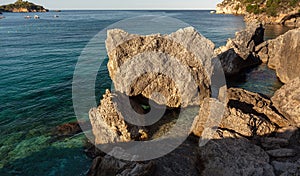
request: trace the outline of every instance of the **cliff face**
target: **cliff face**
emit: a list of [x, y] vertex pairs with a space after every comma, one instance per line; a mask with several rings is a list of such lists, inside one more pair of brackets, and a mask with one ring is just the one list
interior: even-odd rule
[[219, 14], [231, 14], [242, 15], [246, 14], [246, 7], [242, 4], [240, 0], [226, 0], [221, 3], [217, 5], [216, 9], [216, 13]]
[[43, 6], [37, 5], [27, 1], [18, 0], [13, 4], [11, 4], [0, 6], [0, 12], [26, 12], [48, 12], [49, 10], [44, 8]]
[[250, 22], [256, 20], [263, 22], [267, 24], [282, 24], [295, 27], [300, 27], [300, 0], [224, 0], [223, 2], [217, 5], [216, 10], [218, 14], [228, 14], [245, 15], [245, 21]]

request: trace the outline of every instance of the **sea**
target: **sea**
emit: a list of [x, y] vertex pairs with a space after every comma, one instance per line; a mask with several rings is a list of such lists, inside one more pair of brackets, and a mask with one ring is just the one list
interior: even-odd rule
[[[211, 14], [209, 10], [190, 11], [168, 10], [112, 11], [93, 10], [89, 11], [64, 10], [60, 12], [51, 11], [47, 13], [4, 13], [5, 18], [0, 20], [0, 142], [0, 175], [85, 175], [93, 161], [84, 154], [84, 146], [87, 140], [84, 133], [60, 139], [53, 139], [53, 133], [57, 126], [76, 121], [72, 97], [72, 84], [76, 66], [86, 46], [91, 45], [90, 41], [109, 26], [123, 20], [135, 18], [141, 16], [156, 16], [167, 17], [181, 21], [197, 29], [201, 34], [215, 43], [216, 47], [225, 45], [228, 38], [234, 38], [235, 32], [244, 29], [245, 25], [242, 16]], [[270, 97], [282, 85], [276, 76], [275, 72], [263, 65], [247, 70], [243, 76], [239, 79], [229, 82], [229, 86], [238, 87], [263, 94]], [[107, 58], [105, 49], [99, 50], [95, 48], [95, 52], [100, 52], [99, 61], [103, 62], [98, 70], [95, 88], [96, 101], [99, 102], [105, 90], [111, 88], [111, 82], [106, 66]], [[289, 30], [280, 26], [267, 26], [265, 39], [271, 39]], [[40, 19], [34, 19], [33, 15], [38, 15]], [[24, 19], [29, 15], [32, 19]], [[159, 30], [161, 26], [156, 26]]]

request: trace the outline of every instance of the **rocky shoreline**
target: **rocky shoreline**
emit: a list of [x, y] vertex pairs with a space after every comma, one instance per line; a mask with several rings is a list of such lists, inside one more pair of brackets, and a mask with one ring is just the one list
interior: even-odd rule
[[216, 14], [226, 14], [243, 15], [246, 23], [257, 21], [261, 22], [265, 24], [279, 24], [288, 26], [293, 27], [300, 27], [300, 6], [299, 1], [292, 1], [287, 4], [282, 3], [284, 2], [278, 1], [267, 1], [269, 0], [258, 1], [252, 0], [254, 1], [234, 0], [224, 0], [223, 2], [217, 5], [216, 10]]
[[[106, 91], [99, 106], [90, 110], [90, 119], [93, 133], [95, 137], [93, 144], [97, 146], [115, 143], [129, 143], [133, 141], [144, 141], [158, 139], [173, 127], [180, 113], [179, 107], [200, 106], [200, 110], [195, 117], [191, 117], [192, 122], [188, 138], [172, 152], [158, 158], [146, 161], [134, 161], [134, 155], [131, 161], [120, 160], [110, 156], [116, 153], [123, 156], [129, 155], [125, 149], [119, 148], [113, 148], [110, 155], [101, 151], [96, 147], [90, 147], [86, 152], [94, 159], [88, 175], [222, 175], [295, 175], [300, 174], [300, 92], [299, 63], [300, 40], [299, 36], [300, 29], [293, 30], [273, 40], [263, 41], [264, 30], [263, 26], [257, 23], [248, 23], [247, 29], [236, 33], [235, 39], [229, 39], [226, 45], [214, 50], [214, 44], [199, 34], [192, 28], [181, 29], [169, 35], [156, 34], [145, 36], [131, 34], [119, 29], [109, 30], [106, 45], [109, 58], [108, 69], [115, 86], [116, 92]], [[205, 59], [198, 63], [197, 58], [218, 58], [226, 76], [231, 77], [242, 73], [243, 69], [256, 66], [263, 62], [275, 69], [279, 78], [285, 85], [277, 91], [271, 98], [246, 90], [235, 88], [224, 89], [223, 84], [217, 89], [217, 96], [213, 96], [212, 83], [217, 71], [213, 65], [213, 60]], [[192, 77], [182, 79], [176, 84], [165, 75], [144, 73], [139, 79], [131, 79], [140, 72], [139, 62], [132, 61], [134, 64], [121, 67], [124, 63], [129, 62], [133, 58], [139, 59], [139, 53], [146, 53], [151, 55], [141, 55], [142, 58], [151, 56], [153, 62], [159, 65], [169, 65], [166, 58], [170, 56], [161, 54], [157, 56], [151, 52], [163, 52], [177, 59], [181, 63], [187, 67]], [[150, 126], [136, 125], [127, 122], [128, 118], [143, 117], [151, 110], [159, 110], [165, 106], [167, 108], [159, 121]], [[188, 92], [193, 78], [200, 91], [197, 95], [189, 94], [181, 95], [178, 87], [182, 87]], [[220, 105], [225, 104], [223, 111], [224, 115], [216, 128], [214, 120], [215, 112], [208, 110], [212, 107], [223, 109]], [[217, 130], [205, 145], [199, 145], [199, 140], [211, 129]], [[164, 96], [164, 101], [158, 96], [152, 96], [152, 92], [158, 92]], [[184, 75], [183, 69], [179, 69], [178, 75]], [[125, 97], [129, 97], [128, 103], [122, 103]], [[128, 109], [133, 109], [137, 114], [131, 113]], [[203, 53], [199, 53], [198, 50], [212, 52]], [[143, 119], [141, 123], [146, 123], [148, 119]], [[152, 69], [157, 68], [148, 63]], [[118, 80], [118, 74], [123, 75]], [[193, 99], [186, 99], [192, 95]], [[200, 48], [192, 48], [196, 45]], [[290, 57], [288, 62], [286, 56]]]

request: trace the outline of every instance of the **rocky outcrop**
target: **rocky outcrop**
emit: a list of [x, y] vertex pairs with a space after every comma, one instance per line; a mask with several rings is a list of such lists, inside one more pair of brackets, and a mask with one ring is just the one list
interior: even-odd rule
[[237, 0], [226, 0], [221, 3], [217, 4], [216, 11], [217, 14], [229, 14], [242, 15], [246, 13], [246, 8], [241, 1]]
[[242, 70], [246, 68], [260, 64], [261, 62], [254, 51], [256, 46], [257, 46], [263, 42], [264, 33], [264, 29], [261, 24], [256, 23], [248, 24], [246, 29], [236, 33], [236, 34], [234, 39], [228, 39], [226, 46], [223, 46], [215, 50], [215, 53], [220, 60], [226, 75], [234, 75], [238, 73]]
[[[284, 93], [277, 93], [271, 100], [263, 95], [236, 88], [218, 90], [218, 98], [224, 100], [222, 102], [211, 96], [212, 92], [210, 87], [214, 76], [213, 59], [213, 44], [190, 28], [185, 28], [169, 35], [156, 34], [144, 36], [129, 34], [122, 30], [116, 29], [108, 31], [108, 37], [106, 42], [109, 58], [108, 69], [115, 86], [116, 91], [112, 93], [107, 90], [97, 108], [92, 108], [89, 113], [96, 146], [114, 143], [121, 144], [111, 148], [105, 153], [98, 151], [87, 152], [94, 160], [89, 172], [91, 176], [104, 175], [222, 175], [273, 175], [297, 173], [296, 160], [300, 158], [299, 142], [299, 129], [293, 126], [295, 117], [286, 117], [294, 115], [290, 107], [286, 109], [282, 108], [283, 104], [276, 104], [277, 99], [284, 99], [279, 96], [287, 96], [287, 100], [295, 104], [297, 100], [298, 86], [299, 79], [289, 91], [284, 87]], [[190, 135], [179, 147], [164, 156], [148, 161], [136, 161], [133, 155], [126, 153], [126, 147], [122, 148], [123, 144], [129, 144], [139, 141], [147, 141], [154, 140], [163, 136], [163, 140], [170, 140], [165, 134], [169, 133], [177, 122], [185, 123], [190, 120], [177, 118], [182, 111], [195, 111], [199, 115], [189, 117], [193, 123], [188, 126], [186, 133]], [[230, 41], [230, 48], [241, 60], [245, 61], [255, 55], [258, 45], [263, 48], [268, 46], [261, 43], [261, 26], [257, 26], [237, 34], [236, 38]], [[157, 110], [165, 108], [158, 121], [150, 125], [144, 125], [148, 119], [142, 118], [153, 110]], [[178, 82], [166, 74], [156, 74], [174, 66], [180, 68], [176, 74], [181, 75], [187, 74], [191, 77], [181, 77]], [[181, 94], [177, 85], [189, 92], [192, 80], [195, 80], [196, 88], [200, 89], [201, 94]], [[170, 59], [184, 65], [188, 72], [184, 72], [181, 68], [168, 62]], [[130, 156], [128, 161], [117, 159], [111, 156]], [[155, 96], [153, 92], [163, 95], [167, 99], [163, 100]], [[206, 138], [207, 129], [217, 132]], [[198, 46], [207, 52], [199, 53], [194, 46]], [[154, 73], [150, 74], [143, 65], [149, 66]], [[219, 121], [215, 116], [225, 114]], [[227, 99], [220, 95], [226, 91]], [[134, 124], [127, 120], [133, 119], [138, 123]], [[179, 133], [182, 129], [170, 132], [175, 134]], [[193, 96], [192, 100], [187, 99], [188, 96]], [[287, 168], [293, 168], [291, 172]], [[170, 142], [165, 145], [172, 145]], [[280, 168], [273, 168], [280, 165]], [[179, 105], [184, 105], [181, 109]]]
[[7, 12], [13, 12], [18, 13], [23, 12], [21, 13], [34, 12], [48, 12], [49, 10], [44, 8], [43, 6], [37, 5], [33, 3], [26, 1], [18, 0], [13, 4], [4, 5], [0, 6], [0, 11]]
[[270, 68], [275, 69], [278, 77], [283, 83], [286, 83], [294, 78], [299, 77], [300, 69], [300, 44], [299, 46], [300, 40], [300, 28], [291, 30], [275, 39], [267, 41], [256, 48], [256, 50], [262, 59], [262, 61], [266, 62]]
[[[108, 30], [106, 45], [109, 58], [108, 69], [116, 90], [129, 96], [134, 96], [141, 95], [154, 101], [159, 104], [166, 105], [169, 107], [185, 107], [189, 105], [199, 105], [204, 98], [210, 96], [210, 74], [212, 69], [211, 62], [213, 55], [214, 44], [210, 41], [202, 36], [192, 27], [181, 29], [169, 35], [162, 35], [158, 34], [143, 36], [131, 34], [119, 29]], [[198, 87], [201, 91], [201, 94], [194, 94]], [[164, 98], [154, 95], [153, 92], [161, 94]], [[173, 70], [168, 69], [173, 67]]]
[[225, 0], [221, 3], [217, 4], [216, 9], [216, 13], [221, 14], [225, 14], [244, 15], [244, 19], [246, 23], [250, 23], [254, 21], [259, 21], [265, 24], [282, 24], [287, 26], [298, 27], [300, 26], [299, 22], [300, 20], [300, 12], [299, 14], [300, 6], [299, 1], [270, 1], [266, 0], [258, 1], [228, 0]]
[[283, 115], [293, 123], [290, 124], [300, 127], [300, 78], [298, 77], [284, 85], [283, 87], [276, 91], [274, 95], [271, 99], [274, 105], [278, 110]]

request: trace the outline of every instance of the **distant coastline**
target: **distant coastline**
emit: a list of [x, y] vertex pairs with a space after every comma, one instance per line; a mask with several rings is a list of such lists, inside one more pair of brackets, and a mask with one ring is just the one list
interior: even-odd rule
[[37, 12], [48, 12], [49, 10], [40, 5], [37, 5], [33, 3], [26, 1], [21, 0], [17, 0], [16, 2], [12, 4], [4, 5], [0, 6], [0, 12], [7, 12], [20, 13]]

